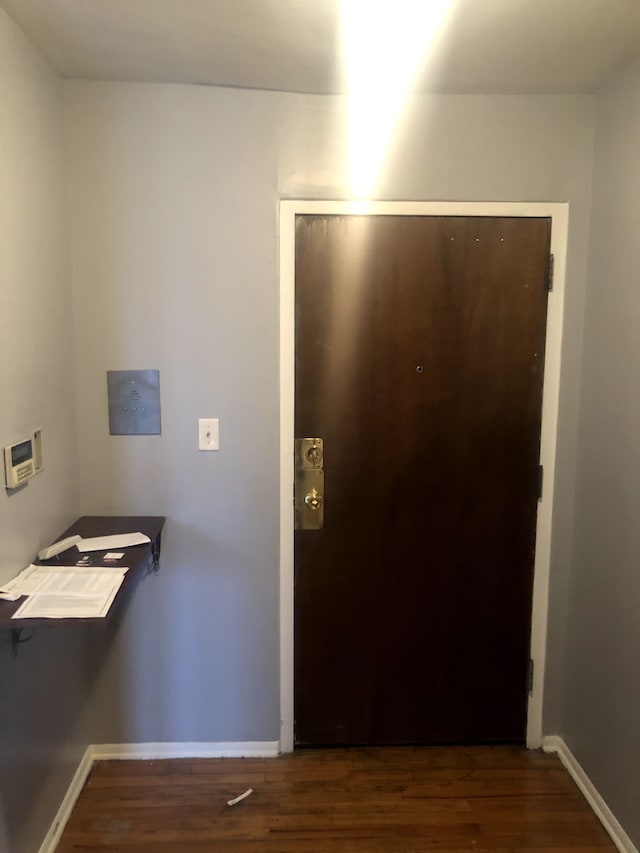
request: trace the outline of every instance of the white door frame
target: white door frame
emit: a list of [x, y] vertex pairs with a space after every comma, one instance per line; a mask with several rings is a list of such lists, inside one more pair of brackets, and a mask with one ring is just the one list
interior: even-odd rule
[[280, 202], [280, 601], [280, 752], [290, 752], [294, 746], [294, 579], [293, 444], [294, 440], [295, 214], [488, 216], [551, 217], [551, 250], [555, 257], [554, 288], [549, 295], [548, 308], [541, 435], [541, 462], [545, 471], [544, 495], [538, 506], [532, 611], [531, 656], [534, 662], [533, 690], [528, 703], [526, 744], [530, 748], [539, 748], [542, 742], [542, 717], [549, 587], [552, 512], [553, 508], [566, 264], [568, 229], [568, 203], [486, 202], [367, 202], [291, 201]]

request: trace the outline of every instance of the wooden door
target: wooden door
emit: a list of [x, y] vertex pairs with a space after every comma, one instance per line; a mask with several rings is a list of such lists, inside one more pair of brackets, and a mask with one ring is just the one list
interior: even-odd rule
[[550, 233], [550, 219], [538, 218], [301, 215], [296, 220], [296, 436], [321, 437], [324, 442], [324, 529], [295, 531], [295, 739], [296, 745], [517, 742], [525, 739], [530, 631]]

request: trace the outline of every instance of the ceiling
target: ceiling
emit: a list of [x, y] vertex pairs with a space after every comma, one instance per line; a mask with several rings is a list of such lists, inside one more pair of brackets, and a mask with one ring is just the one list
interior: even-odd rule
[[409, 9], [434, 10], [446, 0], [0, 0], [3, 6], [63, 77], [99, 80], [171, 82], [315, 93], [333, 93], [349, 91], [342, 41], [341, 14], [345, 4], [363, 12], [355, 31], [374, 52], [377, 79], [393, 69], [403, 50], [403, 39], [418, 32], [424, 37], [421, 64], [411, 87], [413, 91], [453, 93], [558, 93], [595, 91], [610, 75], [640, 53], [640, 0], [447, 0], [448, 9], [437, 33], [427, 23], [413, 24]]

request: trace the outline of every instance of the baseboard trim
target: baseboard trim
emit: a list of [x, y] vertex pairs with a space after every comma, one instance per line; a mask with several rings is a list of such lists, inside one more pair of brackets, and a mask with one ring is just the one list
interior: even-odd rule
[[548, 736], [543, 738], [542, 747], [544, 752], [557, 754], [561, 762], [569, 773], [609, 835], [617, 848], [622, 853], [640, 853], [623, 828], [563, 739], [558, 736]]
[[40, 848], [38, 853], [54, 853], [66, 825], [70, 817], [76, 802], [93, 767], [94, 760], [91, 745], [85, 751], [61, 804]]
[[176, 743], [172, 742], [113, 744], [95, 744], [91, 747], [94, 761], [109, 760], [148, 760], [182, 758], [233, 758], [276, 757], [279, 753], [279, 741], [270, 742], [196, 742]]
[[48, 832], [39, 849], [39, 853], [54, 853], [75, 805], [94, 764], [98, 761], [111, 760], [148, 760], [182, 758], [232, 758], [276, 757], [279, 753], [279, 741], [264, 742], [162, 743], [102, 744], [89, 745], [86, 750]]

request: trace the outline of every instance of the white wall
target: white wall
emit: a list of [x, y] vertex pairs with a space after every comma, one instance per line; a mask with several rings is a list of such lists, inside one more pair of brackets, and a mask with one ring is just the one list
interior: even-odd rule
[[[86, 717], [96, 741], [275, 740], [278, 736], [278, 311], [277, 218], [279, 197], [344, 198], [349, 196], [344, 99], [193, 87], [72, 82], [67, 85], [72, 198], [73, 274], [81, 490], [83, 511], [167, 514], [160, 576], [150, 579], [135, 598], [98, 677]], [[570, 205], [569, 267], [560, 423], [546, 731], [554, 731], [562, 671], [563, 621], [572, 516], [575, 435], [595, 103], [591, 97], [457, 97], [414, 98], [400, 129], [377, 196], [385, 199], [418, 199], [568, 201]], [[163, 435], [148, 437], [109, 437], [105, 371], [157, 367], [161, 377]], [[218, 454], [198, 454], [195, 423], [200, 416], [219, 416], [222, 448]]]
[[[76, 481], [75, 398], [73, 387], [71, 295], [69, 274], [63, 85], [7, 15], [0, 9], [0, 295], [0, 447], [25, 437], [38, 425], [44, 428], [46, 467], [28, 486], [10, 494], [0, 487], [0, 582], [10, 577], [30, 562], [35, 553], [78, 516]], [[37, 629], [15, 658], [11, 652], [11, 632], [5, 628], [0, 635], [0, 848], [16, 853], [31, 852], [42, 839], [79, 760], [83, 748], [71, 733], [79, 710], [81, 641], [70, 642], [69, 630]]]
[[47, 470], [19, 492], [0, 491], [0, 580], [5, 580], [29, 562], [35, 552], [74, 517], [77, 507], [74, 464], [75, 422], [72, 359], [72, 330], [66, 207], [67, 186], [65, 170], [63, 84], [8, 17], [0, 9], [0, 123], [2, 144], [0, 162], [0, 258], [3, 302], [0, 314], [0, 386], [2, 397], [0, 412], [0, 446], [27, 437], [34, 427], [43, 426]]
[[588, 284], [578, 461], [575, 542], [569, 597], [565, 708], [561, 726], [570, 747], [633, 840], [640, 847], [640, 731], [637, 724], [640, 701], [640, 574], [637, 567], [640, 550], [640, 439], [640, 395], [638, 391], [640, 371], [640, 195], [640, 61], [636, 62], [601, 92], [599, 100]]

